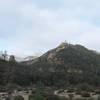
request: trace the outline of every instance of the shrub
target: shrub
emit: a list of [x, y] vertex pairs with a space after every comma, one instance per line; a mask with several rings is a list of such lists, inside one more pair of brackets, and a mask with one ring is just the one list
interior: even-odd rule
[[74, 95], [72, 94], [68, 94], [69, 98], [69, 100], [73, 100]]
[[[6, 98], [4, 99], [6, 100], [12, 100], [8, 97]], [[2, 100], [1, 98], [0, 100]]]
[[22, 96], [18, 95], [19, 96], [15, 96], [14, 99], [15, 100], [24, 100], [24, 98]]
[[81, 91], [79, 90], [78, 90], [74, 93], [77, 95], [81, 95]]
[[82, 92], [81, 95], [83, 97], [90, 97], [90, 93], [86, 92]]
[[97, 100], [100, 100], [100, 95], [99, 95]]
[[34, 100], [34, 95], [29, 95], [29, 99], [27, 100]]
[[100, 94], [100, 90], [96, 90], [95, 92], [96, 94]]
[[46, 98], [46, 100], [60, 100], [60, 98], [58, 96], [54, 95], [48, 95]]
[[71, 93], [76, 91], [73, 89], [68, 89], [68, 91], [66, 92]]

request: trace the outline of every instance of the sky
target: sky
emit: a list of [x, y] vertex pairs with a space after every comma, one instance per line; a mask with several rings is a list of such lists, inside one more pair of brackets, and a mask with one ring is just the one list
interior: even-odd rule
[[57, 47], [60, 43], [65, 41], [65, 40], [69, 43], [76, 44], [80, 44], [87, 47], [87, 48], [95, 50], [99, 52], [100, 52], [100, 45], [99, 47], [100, 41], [100, 0], [0, 0], [0, 51], [5, 50], [7, 50], [9, 54], [13, 54], [19, 56], [33, 55], [36, 54], [43, 53], [49, 50], [50, 49]]

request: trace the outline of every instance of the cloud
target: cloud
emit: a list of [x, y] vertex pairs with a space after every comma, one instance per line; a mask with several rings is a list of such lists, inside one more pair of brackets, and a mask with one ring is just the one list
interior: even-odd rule
[[8, 51], [17, 55], [23, 55], [27, 54], [28, 55], [33, 53], [42, 51], [44, 52], [56, 46], [60, 43], [66, 40], [69, 42], [74, 43], [82, 44], [89, 48], [95, 49], [99, 51], [100, 51], [99, 44], [100, 43], [99, 39], [100, 35], [100, 26], [99, 21], [97, 25], [97, 21], [100, 17], [99, 11], [100, 9], [100, 1], [98, 0], [91, 0], [91, 2], [84, 0], [59, 0], [52, 1], [54, 0], [47, 0], [49, 1], [43, 0], [42, 2], [39, 0], [12, 0], [3, 0], [9, 2], [6, 4], [7, 8], [6, 6], [5, 8], [5, 3], [0, 0], [0, 4], [2, 5], [3, 4], [4, 5], [2, 11], [0, 7], [0, 14], [4, 16], [2, 18], [0, 17], [1, 22], [0, 27], [0, 38], [3, 39], [4, 43], [5, 47], [7, 47]]

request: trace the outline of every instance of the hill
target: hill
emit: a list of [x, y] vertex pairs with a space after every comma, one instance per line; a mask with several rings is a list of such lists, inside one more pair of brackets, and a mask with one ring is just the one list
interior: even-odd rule
[[[71, 84], [78, 85], [76, 84], [87, 83], [93, 85], [100, 85], [100, 77], [99, 79], [100, 71], [100, 54], [92, 50], [90, 50], [86, 48], [85, 47], [80, 45], [76, 45], [65, 43], [61, 43], [59, 46], [51, 50], [44, 54], [40, 57], [34, 60], [27, 64], [30, 66], [31, 66], [31, 71], [34, 72], [33, 76], [35, 77], [32, 79], [38, 79], [42, 80], [45, 84], [50, 85], [60, 85]], [[37, 81], [35, 80], [34, 80], [32, 81]]]
[[0, 83], [2, 85], [6, 85], [10, 83], [24, 86], [35, 84], [39, 81], [41, 81], [44, 85], [49, 86], [55, 86], [59, 87], [61, 86], [76, 85], [85, 83], [90, 84], [94, 86], [99, 86], [100, 84], [100, 54], [94, 51], [88, 49], [83, 46], [79, 45], [75, 45], [66, 43], [61, 43], [59, 46], [51, 50], [50, 50], [41, 56], [37, 58], [32, 60], [26, 61], [19, 63], [15, 62], [11, 62], [2, 60], [0, 60], [0, 77], [2, 80]]

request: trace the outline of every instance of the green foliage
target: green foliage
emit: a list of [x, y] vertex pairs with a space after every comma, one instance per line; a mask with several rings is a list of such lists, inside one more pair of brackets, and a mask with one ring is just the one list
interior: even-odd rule
[[43, 94], [43, 90], [44, 86], [41, 82], [40, 80], [37, 84], [37, 90], [35, 95], [34, 100], [44, 100]]
[[46, 99], [47, 100], [59, 100], [61, 99], [57, 96], [53, 95], [49, 95]]
[[85, 91], [92, 91], [93, 90], [91, 85], [90, 85], [86, 83], [81, 83], [83, 84], [78, 84], [78, 87], [77, 85], [78, 90]]
[[98, 97], [98, 100], [100, 100], [100, 94]]
[[96, 90], [95, 93], [99, 95], [100, 95], [100, 90]]
[[69, 100], [73, 100], [74, 95], [72, 94], [67, 95], [69, 96]]
[[82, 97], [90, 97], [90, 93], [86, 92], [83, 92], [81, 93]]
[[60, 97], [52, 94], [53, 95], [50, 95], [46, 96], [45, 100], [68, 100], [68, 99], [64, 97]]
[[15, 96], [14, 99], [15, 100], [24, 100], [24, 98], [22, 96], [18, 95], [19, 96]]
[[40, 94], [36, 94], [36, 97], [35, 95], [34, 100], [44, 100], [44, 97]]
[[29, 95], [29, 100], [34, 100], [34, 95]]
[[29, 96], [29, 100], [44, 100], [43, 91], [44, 86], [43, 85], [40, 80], [38, 83], [37, 81], [37, 88], [36, 93]]

